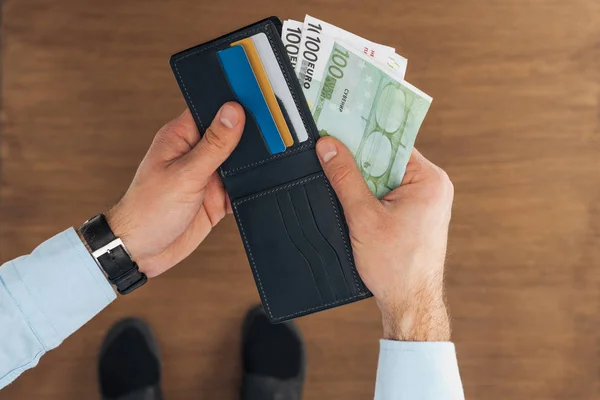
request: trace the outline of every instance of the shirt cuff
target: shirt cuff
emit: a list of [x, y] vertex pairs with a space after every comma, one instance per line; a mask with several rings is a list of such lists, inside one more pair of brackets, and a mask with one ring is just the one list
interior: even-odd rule
[[380, 353], [375, 392], [375, 400], [386, 400], [390, 399], [399, 400], [407, 399], [436, 400], [440, 399], [463, 400], [464, 394], [460, 377], [454, 344], [449, 342], [408, 342], [380, 340]]
[[32, 330], [47, 351], [59, 345], [63, 340], [82, 326], [116, 298], [115, 292], [73, 228], [69, 228], [40, 245], [29, 255], [18, 258], [4, 265], [0, 271], [0, 279], [27, 320]]

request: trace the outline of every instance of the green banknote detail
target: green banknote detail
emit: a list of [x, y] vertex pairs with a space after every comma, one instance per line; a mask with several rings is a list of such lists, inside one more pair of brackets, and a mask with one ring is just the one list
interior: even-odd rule
[[331, 135], [343, 142], [351, 151], [371, 191], [379, 198], [400, 185], [419, 129], [431, 104], [431, 98], [406, 82], [395, 79], [371, 62], [340, 43], [336, 42], [329, 57], [324, 77], [319, 84], [319, 91], [312, 109], [313, 116], [321, 136]]

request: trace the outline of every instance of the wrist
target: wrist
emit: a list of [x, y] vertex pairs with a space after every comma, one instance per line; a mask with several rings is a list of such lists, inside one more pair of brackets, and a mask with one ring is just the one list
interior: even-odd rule
[[104, 214], [108, 224], [116, 237], [121, 239], [121, 240], [127, 249], [133, 260], [136, 261], [136, 257], [138, 254], [138, 249], [135, 243], [134, 237], [131, 233], [131, 226], [122, 210], [121, 204], [117, 204]]
[[451, 332], [448, 312], [445, 301], [444, 286], [444, 268], [446, 248], [445, 242], [441, 241], [439, 246], [430, 243], [427, 247], [412, 251], [415, 259], [405, 264], [406, 273], [401, 285], [397, 286], [381, 304], [384, 339], [402, 341], [449, 341]]
[[80, 238], [91, 255], [110, 283], [121, 294], [128, 294], [143, 285], [147, 282], [147, 276], [139, 267], [132, 257], [122, 239], [116, 235], [104, 214], [99, 214], [89, 219], [81, 225], [77, 231]]
[[[121, 240], [125, 246], [129, 255], [133, 261], [136, 261], [131, 251], [131, 247], [136, 247], [134, 246], [130, 246], [132, 242], [124, 221], [120, 216], [119, 212], [116, 211], [116, 207], [114, 207], [104, 214], [107, 223], [115, 237]], [[85, 237], [81, 231], [83, 225], [76, 229], [76, 232], [82, 242], [88, 251], [92, 254], [93, 250], [88, 243]]]
[[127, 250], [132, 260], [136, 262], [140, 271], [151, 277], [152, 275], [148, 267], [148, 246], [145, 246], [145, 242], [140, 238], [139, 229], [136, 229], [136, 225], [132, 223], [129, 217], [129, 213], [125, 211], [124, 205], [120, 202], [110, 209], [105, 215], [108, 223], [115, 236], [121, 239]]
[[429, 299], [414, 300], [410, 303], [398, 303], [389, 305], [381, 308], [382, 312], [383, 335], [384, 339], [400, 341], [433, 342], [449, 341], [451, 332], [448, 313], [443, 299], [434, 299], [430, 297]]

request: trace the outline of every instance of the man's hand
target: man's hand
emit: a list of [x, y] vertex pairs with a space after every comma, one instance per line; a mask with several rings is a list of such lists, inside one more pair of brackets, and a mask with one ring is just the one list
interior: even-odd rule
[[240, 140], [245, 122], [245, 115], [241, 106], [235, 103], [226, 103], [219, 112], [201, 140], [192, 116], [188, 110], [161, 128], [141, 164], [126, 194], [107, 214], [108, 222], [117, 237], [121, 238], [142, 272], [152, 278], [167, 270], [185, 258], [202, 242], [212, 229], [231, 209], [229, 200], [216, 170], [234, 149]]
[[448, 341], [450, 336], [450, 323], [444, 300], [443, 276], [449, 224], [453, 197], [453, 186], [446, 173], [423, 157], [418, 151], [414, 150], [406, 170], [402, 185], [379, 200], [371, 193], [362, 176], [352, 155], [342, 143], [332, 137], [319, 139], [317, 151], [323, 167], [343, 207], [348, 224], [357, 268], [361, 277], [374, 296], [382, 313], [385, 339], [407, 341]]

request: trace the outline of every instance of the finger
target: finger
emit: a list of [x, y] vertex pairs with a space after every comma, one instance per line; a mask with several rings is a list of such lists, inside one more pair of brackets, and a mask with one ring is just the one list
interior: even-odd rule
[[238, 104], [234, 102], [229, 102], [223, 105], [197, 145], [192, 149], [182, 162], [188, 164], [186, 167], [199, 179], [203, 179], [207, 180], [224, 161], [228, 158], [239, 142], [244, 128], [245, 120], [245, 116], [243, 108]]
[[418, 150], [413, 149], [403, 178], [402, 185], [389, 193], [382, 199], [387, 205], [396, 206], [401, 206], [407, 198], [418, 199], [423, 204], [429, 201], [437, 201], [440, 199], [450, 199], [449, 203], [451, 207], [454, 190], [452, 182], [444, 170], [434, 164], [426, 158], [418, 151]]
[[[221, 179], [219, 175], [215, 172], [211, 177], [206, 185], [207, 193], [211, 192], [218, 193], [220, 201], [218, 204], [223, 205], [224, 203], [224, 207], [226, 214], [232, 214], [233, 212], [231, 202], [229, 196]], [[205, 204], [208, 209], [208, 206], [205, 199]]]
[[210, 177], [206, 185], [206, 189], [203, 204], [204, 207], [213, 227], [227, 214], [227, 194], [221, 179], [215, 171]]
[[427, 178], [427, 176], [434, 172], [438, 167], [426, 158], [414, 147], [409, 160], [409, 161], [406, 167], [405, 173], [402, 181], [402, 185], [414, 183], [421, 181]]
[[322, 167], [339, 199], [346, 214], [350, 215], [362, 212], [366, 209], [375, 210], [381, 206], [379, 202], [369, 189], [351, 153], [341, 142], [330, 136], [319, 139], [316, 148]]
[[186, 109], [181, 115], [166, 124], [158, 131], [149, 150], [148, 155], [152, 160], [160, 162], [169, 162], [178, 158], [187, 153], [194, 148], [200, 139], [199, 133], [189, 109]]

